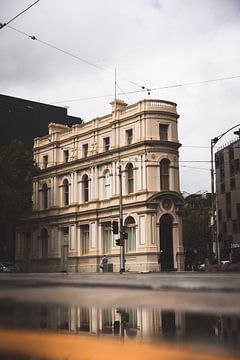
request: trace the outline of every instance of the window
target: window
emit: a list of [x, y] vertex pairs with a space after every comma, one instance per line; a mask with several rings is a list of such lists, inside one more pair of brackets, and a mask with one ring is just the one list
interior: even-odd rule
[[65, 163], [69, 161], [69, 150], [64, 150], [63, 153], [63, 160]]
[[134, 192], [134, 181], [133, 170], [133, 166], [130, 162], [129, 165], [128, 163], [126, 167], [127, 181], [127, 193], [129, 194]]
[[89, 250], [89, 225], [85, 225], [81, 226], [81, 236], [82, 240], [81, 245], [81, 254], [83, 255], [88, 254]]
[[237, 220], [232, 220], [232, 229], [233, 233], [236, 233], [238, 230], [238, 225]]
[[126, 129], [126, 141], [127, 145], [128, 145], [132, 144], [133, 140], [133, 131], [132, 129], [128, 129], [127, 131]]
[[235, 177], [234, 177], [230, 179], [230, 186], [231, 190], [234, 190], [236, 188]]
[[224, 193], [225, 191], [225, 184], [223, 181], [221, 184], [221, 193]]
[[228, 223], [224, 222], [222, 224], [222, 230], [223, 234], [226, 234], [227, 232], [227, 224]]
[[82, 188], [83, 202], [88, 202], [89, 200], [89, 179], [87, 175], [85, 174], [82, 178]]
[[218, 220], [221, 221], [222, 219], [222, 210], [220, 209], [218, 209]]
[[67, 179], [66, 178], [63, 182], [63, 188], [62, 186], [63, 196], [63, 204], [64, 206], [69, 205], [69, 183]]
[[168, 125], [164, 124], [159, 124], [159, 134], [160, 140], [163, 140], [167, 141], [168, 139]]
[[49, 237], [48, 232], [44, 227], [41, 231], [40, 235], [42, 244], [42, 258], [47, 258], [48, 256], [48, 239]]
[[161, 190], [169, 190], [169, 169], [170, 161], [167, 159], [162, 159], [160, 163], [160, 182]]
[[111, 180], [109, 171], [106, 171], [104, 174], [104, 197], [106, 198], [110, 198], [111, 196]]
[[111, 223], [109, 222], [107, 222], [102, 225], [102, 250], [103, 254], [107, 254], [111, 252], [112, 234], [111, 227]]
[[126, 249], [128, 252], [135, 251], [136, 251], [136, 226], [134, 218], [131, 216], [130, 216], [126, 219], [125, 224], [126, 229], [128, 236], [128, 237], [126, 241]]
[[226, 198], [226, 205], [227, 219], [231, 219], [231, 214], [232, 216], [231, 211], [231, 193], [229, 192], [225, 194]]
[[46, 169], [48, 165], [48, 155], [44, 155], [43, 158], [43, 169]]
[[105, 151], [109, 151], [110, 147], [110, 137], [106, 137], [104, 138], [103, 139], [103, 150]]
[[48, 206], [48, 187], [46, 183], [44, 183], [42, 187], [42, 195], [43, 205], [43, 209], [46, 209]]
[[88, 144], [84, 144], [82, 147], [82, 154], [84, 158], [88, 156]]

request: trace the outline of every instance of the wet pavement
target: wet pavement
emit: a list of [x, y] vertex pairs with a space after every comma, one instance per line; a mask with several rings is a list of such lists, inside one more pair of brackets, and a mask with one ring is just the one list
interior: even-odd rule
[[[201, 359], [213, 359], [215, 355], [219, 358], [240, 358], [240, 280], [238, 274], [171, 273], [159, 274], [65, 274], [0, 274], [0, 339], [8, 339], [9, 348], [0, 341], [0, 360], [24, 358], [29, 359], [41, 359], [52, 358], [53, 352], [40, 353], [43, 349], [37, 347], [39, 353], [30, 355], [24, 351], [32, 341], [31, 336], [40, 336], [42, 342], [47, 334], [51, 334], [53, 343], [61, 335], [69, 339], [69, 335], [76, 336], [76, 347], [84, 338], [84, 344], [95, 340], [99, 347], [103, 346], [103, 341], [117, 340], [129, 347], [128, 352], [137, 344], [143, 345], [142, 351], [137, 356], [137, 347], [135, 355], [139, 358], [154, 359], [153, 353], [159, 356], [164, 349], [165, 358], [177, 359], [184, 354], [183, 358], [188, 359], [189, 349], [198, 349], [198, 355], [202, 354]], [[61, 358], [69, 359], [80, 358], [81, 352], [69, 355]], [[108, 358], [86, 352], [87, 358]], [[167, 352], [178, 348], [177, 353], [171, 353], [172, 357], [168, 357]], [[20, 338], [22, 339], [13, 354], [12, 350]], [[21, 351], [21, 345], [25, 342], [26, 346]], [[142, 356], [146, 349], [146, 357]], [[63, 351], [68, 347], [64, 345]]]

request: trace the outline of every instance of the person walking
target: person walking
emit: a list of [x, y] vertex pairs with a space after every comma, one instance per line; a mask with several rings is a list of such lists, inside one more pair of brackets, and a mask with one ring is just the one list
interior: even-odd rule
[[103, 257], [100, 262], [100, 268], [103, 272], [107, 272], [108, 268], [108, 257], [107, 259], [106, 255], [103, 255]]

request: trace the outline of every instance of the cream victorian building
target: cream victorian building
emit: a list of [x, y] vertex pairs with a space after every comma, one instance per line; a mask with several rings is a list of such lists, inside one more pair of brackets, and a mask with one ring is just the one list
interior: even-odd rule
[[129, 106], [121, 100], [112, 101], [112, 112], [105, 116], [96, 118], [86, 123], [69, 126], [53, 123], [49, 124], [49, 135], [34, 140], [34, 160], [41, 170], [33, 180], [33, 211], [31, 217], [22, 221], [18, 228], [16, 243], [16, 260], [21, 268], [30, 271], [58, 271], [95, 272], [99, 271], [99, 262], [104, 253], [108, 256], [109, 270], [119, 271], [119, 246], [115, 245], [119, 236], [112, 233], [111, 223], [119, 219], [119, 171], [121, 167], [123, 210], [123, 224], [128, 235], [125, 241], [126, 258], [125, 271], [135, 271], [184, 270], [181, 218], [179, 212], [182, 202], [179, 185], [179, 172], [178, 151], [179, 147], [177, 123], [178, 116], [175, 103], [158, 100], [143, 100]]

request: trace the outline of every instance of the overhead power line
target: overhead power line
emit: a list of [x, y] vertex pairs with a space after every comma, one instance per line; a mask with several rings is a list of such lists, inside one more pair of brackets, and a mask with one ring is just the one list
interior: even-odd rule
[[32, 5], [28, 6], [25, 10], [21, 11], [21, 12], [11, 19], [6, 23], [0, 23], [0, 29], [1, 29], [6, 26], [13, 21], [18, 17], [24, 13], [32, 7], [41, 0], [36, 0], [38, 1], [35, 1]]
[[[23, 35], [24, 35], [33, 40], [35, 40], [42, 44], [47, 46], [60, 52], [73, 58], [89, 65], [98, 69], [106, 72], [112, 75], [116, 75], [111, 71], [94, 63], [87, 60], [79, 56], [56, 46], [40, 39], [33, 35], [28, 34], [23, 31], [20, 30], [6, 24], [4, 25], [7, 26], [7, 27]], [[131, 80], [125, 77], [120, 75], [118, 77], [142, 89], [141, 91], [146, 91], [150, 92], [150, 89], [145, 86]], [[128, 93], [124, 93], [122, 94], [126, 94]]]
[[[152, 92], [165, 89], [183, 87], [187, 86], [191, 86], [205, 84], [214, 82], [225, 81], [240, 78], [240, 75], [235, 75], [237, 76], [224, 77], [212, 79], [202, 80], [204, 81], [187, 82], [179, 84], [168, 85], [159, 87], [151, 88], [151, 91]], [[96, 96], [71, 99], [51, 102], [54, 104], [70, 102], [74, 102], [81, 101], [97, 99], [109, 97], [113, 97], [114, 95], [113, 93], [109, 94]], [[120, 92], [116, 94], [119, 95], [117, 96], [122, 95], [146, 92], [143, 88], [142, 90], [138, 90], [125, 92]], [[149, 90], [150, 90], [150, 89], [146, 89]]]

